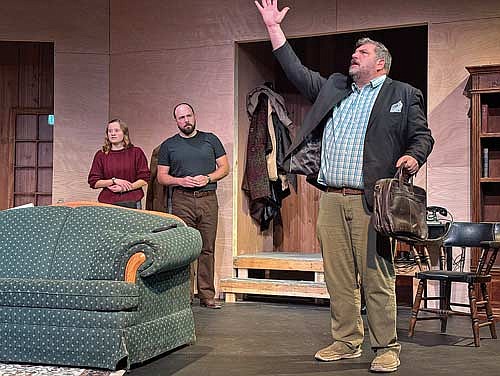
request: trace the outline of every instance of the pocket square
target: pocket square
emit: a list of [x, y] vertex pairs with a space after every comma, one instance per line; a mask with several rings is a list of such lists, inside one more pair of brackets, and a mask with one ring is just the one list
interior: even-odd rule
[[391, 114], [393, 112], [401, 112], [403, 105], [402, 101], [401, 100], [396, 103], [392, 104], [390, 110]]

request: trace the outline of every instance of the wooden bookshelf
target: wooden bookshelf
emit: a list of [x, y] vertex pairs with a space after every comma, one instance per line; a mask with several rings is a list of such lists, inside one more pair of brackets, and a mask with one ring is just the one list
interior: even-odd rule
[[[470, 74], [468, 85], [468, 93], [471, 103], [471, 151], [471, 220], [477, 222], [500, 222], [500, 64], [496, 65], [474, 66], [466, 67]], [[496, 314], [500, 313], [500, 262], [498, 258], [492, 271], [491, 300]], [[474, 250], [471, 257], [471, 267], [477, 266], [478, 252]]]

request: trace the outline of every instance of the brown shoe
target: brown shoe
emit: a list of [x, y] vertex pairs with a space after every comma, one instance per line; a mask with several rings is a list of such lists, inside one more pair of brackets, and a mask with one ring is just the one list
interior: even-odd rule
[[219, 304], [212, 298], [208, 299], [200, 299], [200, 306], [203, 307], [211, 309], [221, 309], [222, 307], [223, 306]]
[[327, 362], [330, 361], [334, 361], [342, 359], [348, 359], [357, 358], [361, 356], [362, 351], [360, 347], [353, 349], [341, 342], [336, 341], [332, 344], [318, 351], [315, 355], [315, 359]]
[[371, 364], [370, 371], [373, 372], [393, 372], [397, 370], [400, 364], [399, 356], [397, 351], [387, 350], [385, 352], [377, 354], [377, 355], [374, 359]]

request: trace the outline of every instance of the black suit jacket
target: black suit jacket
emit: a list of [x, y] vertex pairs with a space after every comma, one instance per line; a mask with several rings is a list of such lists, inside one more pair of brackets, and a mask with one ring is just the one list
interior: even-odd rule
[[[434, 141], [428, 128], [422, 93], [417, 89], [405, 83], [393, 80], [387, 77], [378, 95], [371, 112], [365, 136], [363, 160], [363, 174], [366, 203], [371, 210], [373, 202], [373, 187], [378, 179], [395, 176], [396, 162], [402, 155], [409, 155], [415, 158], [420, 166], [424, 164], [432, 149]], [[289, 79], [305, 97], [314, 104], [306, 115], [294, 141], [286, 155], [292, 172], [306, 175], [309, 182], [324, 190], [317, 182], [317, 175], [319, 171], [321, 154], [321, 141], [324, 127], [334, 107], [351, 93], [352, 80], [343, 74], [334, 73], [327, 80], [318, 73], [303, 66], [287, 41], [283, 46], [274, 51], [275, 55]], [[400, 101], [402, 105], [399, 112], [390, 111]]]

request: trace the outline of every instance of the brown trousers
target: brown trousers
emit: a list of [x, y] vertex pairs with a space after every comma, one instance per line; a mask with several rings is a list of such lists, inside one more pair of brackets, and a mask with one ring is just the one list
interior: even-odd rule
[[358, 348], [363, 341], [364, 335], [363, 321], [360, 313], [361, 301], [361, 286], [363, 287], [367, 310], [367, 315], [371, 344], [374, 350], [379, 349], [383, 351], [389, 348], [399, 353], [400, 346], [397, 341], [396, 320], [395, 269], [389, 239], [376, 233], [370, 221], [370, 215], [365, 206], [363, 195], [343, 195], [339, 193], [322, 193], [320, 201], [317, 229], [323, 256], [326, 283], [330, 296], [331, 328], [334, 341], [340, 341], [352, 348]]
[[197, 281], [198, 295], [200, 299], [209, 299], [214, 298], [215, 294], [214, 279], [215, 247], [218, 219], [218, 203], [215, 191], [201, 192], [190, 192], [179, 189], [174, 189], [172, 197], [172, 213], [185, 221], [188, 226], [195, 228], [201, 233], [202, 239], [202, 247], [201, 254], [197, 261], [197, 271], [196, 275]]

